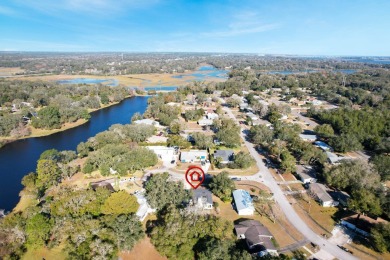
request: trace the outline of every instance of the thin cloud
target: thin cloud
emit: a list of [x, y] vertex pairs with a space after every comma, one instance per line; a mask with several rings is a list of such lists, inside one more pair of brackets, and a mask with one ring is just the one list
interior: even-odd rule
[[14, 10], [8, 7], [2, 6], [0, 6], [0, 14], [6, 15], [8, 16], [12, 16], [17, 15], [17, 12]]
[[202, 33], [201, 35], [205, 37], [232, 37], [240, 35], [258, 33], [273, 30], [279, 27], [279, 24], [275, 23], [264, 23], [258, 13], [253, 11], [241, 11], [236, 13], [231, 17], [231, 21], [225, 30], [215, 31]]
[[230, 37], [247, 34], [251, 34], [263, 32], [272, 30], [277, 28], [280, 26], [277, 24], [263, 24], [265, 25], [260, 25], [254, 26], [247, 28], [230, 28], [229, 30], [223, 31], [218, 31], [203, 33], [200, 35], [207, 37]]
[[67, 11], [71, 12], [87, 14], [110, 14], [125, 11], [125, 10], [141, 8], [158, 3], [160, 0], [42, 0], [38, 1], [34, 0], [18, 0], [19, 4], [27, 6], [45, 13], [57, 14], [63, 11]]

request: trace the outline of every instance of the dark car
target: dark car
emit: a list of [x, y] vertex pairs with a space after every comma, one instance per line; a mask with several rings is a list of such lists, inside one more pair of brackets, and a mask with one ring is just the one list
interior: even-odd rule
[[337, 245], [338, 247], [346, 252], [351, 253], [349, 254], [353, 254], [352, 251], [351, 251], [345, 247], [340, 245]]
[[175, 160], [173, 160], [172, 159], [171, 164], [174, 164], [175, 162]]

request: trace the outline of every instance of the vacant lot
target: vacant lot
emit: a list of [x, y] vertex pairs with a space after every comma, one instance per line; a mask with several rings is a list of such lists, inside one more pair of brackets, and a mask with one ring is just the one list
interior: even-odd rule
[[130, 252], [123, 252], [119, 254], [120, 259], [127, 260], [163, 260], [168, 258], [161, 256], [150, 241], [150, 238], [146, 237], [144, 239], [138, 242]]

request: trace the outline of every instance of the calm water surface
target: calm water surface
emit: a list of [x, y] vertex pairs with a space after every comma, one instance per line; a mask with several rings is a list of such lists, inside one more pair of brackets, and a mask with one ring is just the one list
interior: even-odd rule
[[80, 126], [48, 136], [37, 138], [31, 138], [14, 142], [6, 145], [0, 149], [0, 209], [5, 209], [8, 211], [15, 207], [19, 199], [18, 195], [22, 188], [21, 181], [22, 177], [31, 171], [35, 171], [38, 158], [42, 152], [49, 149], [66, 150], [76, 150], [77, 145], [100, 132], [107, 130], [112, 124], [125, 124], [130, 122], [130, 119], [134, 113], [138, 112], [142, 114], [146, 110], [148, 97], [133, 97], [127, 99], [116, 105], [92, 113], [90, 121]]

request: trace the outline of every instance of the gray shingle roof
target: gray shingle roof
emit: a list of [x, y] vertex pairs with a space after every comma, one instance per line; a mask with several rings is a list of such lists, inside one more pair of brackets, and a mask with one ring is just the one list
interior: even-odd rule
[[207, 202], [208, 203], [212, 204], [213, 203], [212, 198], [212, 193], [208, 190], [203, 188], [199, 188], [194, 190], [193, 191], [193, 200], [194, 202], [198, 201], [198, 198], [206, 198]]
[[222, 161], [231, 161], [233, 160], [234, 152], [235, 151], [229, 150], [216, 150], [214, 153], [214, 157], [215, 159], [219, 157], [223, 158], [222, 159]]
[[272, 235], [268, 229], [263, 225], [259, 222], [254, 220], [244, 220], [235, 225], [235, 229], [238, 236], [243, 235], [244, 235], [249, 247], [253, 247], [252, 246], [261, 244], [262, 245], [267, 249], [275, 249], [275, 248], [270, 238], [272, 238]]

